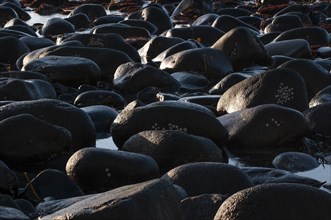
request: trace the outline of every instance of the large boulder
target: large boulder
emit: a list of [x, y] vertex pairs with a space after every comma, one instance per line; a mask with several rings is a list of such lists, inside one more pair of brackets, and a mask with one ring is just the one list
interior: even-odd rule
[[216, 49], [223, 51], [232, 63], [233, 67], [235, 71], [239, 71], [246, 67], [250, 67], [250, 66], [258, 64], [262, 65], [266, 65], [270, 62], [270, 58], [263, 44], [259, 38], [254, 34], [253, 34], [251, 30], [245, 27], [237, 27], [232, 29], [225, 34], [217, 41], [210, 47]]
[[174, 184], [181, 186], [187, 192], [188, 196], [195, 196], [203, 194], [211, 194], [216, 193], [224, 195], [231, 195], [241, 190], [252, 186], [252, 182], [247, 175], [240, 171], [240, 169], [234, 166], [222, 163], [214, 162], [196, 162], [182, 165], [175, 168], [167, 172], [162, 178], [167, 180]]
[[146, 130], [167, 130], [172, 129], [181, 130], [191, 134], [197, 135], [209, 138], [221, 147], [227, 141], [227, 133], [221, 124], [217, 120], [214, 114], [206, 108], [197, 104], [172, 101], [167, 101], [165, 102], [158, 102], [139, 107], [132, 108], [130, 104], [120, 113], [114, 121], [111, 127], [112, 136], [115, 144], [121, 149], [125, 141], [133, 135]]
[[99, 148], [86, 148], [76, 151], [69, 159], [66, 166], [66, 172], [69, 177], [81, 187], [84, 191], [97, 192], [108, 190], [121, 186], [141, 182], [158, 177], [159, 173], [159, 168], [156, 162], [150, 157], [142, 154]]
[[100, 79], [107, 82], [111, 82], [113, 80], [114, 74], [118, 66], [125, 63], [134, 61], [125, 53], [121, 51], [113, 49], [107, 48], [84, 47], [62, 46], [61, 47], [57, 47], [53, 49], [49, 49], [40, 55], [39, 58], [47, 56], [67, 56], [80, 57], [85, 58], [91, 60], [97, 64], [100, 69], [100, 73], [101, 75]]
[[295, 60], [291, 60], [286, 62], [278, 67], [279, 68], [286, 68], [291, 69], [297, 72], [304, 79], [306, 87], [308, 98], [309, 100], [318, 92], [328, 86], [331, 85], [331, 76], [328, 70], [327, 71], [324, 67], [317, 63], [307, 59], [297, 59]]
[[231, 148], [244, 148], [248, 147], [253, 148], [279, 147], [290, 146], [294, 147], [297, 142], [303, 137], [309, 133], [308, 123], [302, 113], [293, 109], [273, 104], [265, 104], [243, 110], [218, 117], [218, 119], [227, 130], [229, 134], [229, 140], [226, 146], [231, 146]]
[[329, 208], [331, 204], [331, 195], [328, 193], [312, 187], [299, 184], [265, 184], [240, 191], [229, 198], [222, 204], [214, 218], [214, 220], [228, 219], [229, 220], [254, 219], [300, 219], [304, 220], [315, 219], [328, 219], [331, 215], [331, 211]]
[[277, 104], [285, 107], [289, 107], [301, 111], [308, 109], [308, 100], [307, 96], [306, 85], [302, 77], [297, 72], [282, 68], [278, 69], [270, 70], [258, 75], [253, 76], [238, 83], [229, 88], [221, 97], [217, 106], [217, 111], [220, 113], [230, 113], [252, 107], [263, 104]]
[[71, 146], [71, 140], [72, 140], [70, 132], [66, 129], [62, 127], [56, 126], [45, 121], [37, 118], [29, 114], [18, 114], [1, 120], [0, 125], [0, 146], [1, 144], [0, 153], [1, 159], [10, 164], [20, 165], [30, 163], [41, 163], [48, 160], [48, 159], [57, 154], [67, 151]]
[[120, 220], [125, 219], [129, 220], [138, 219], [179, 220], [181, 219], [180, 198], [172, 184], [167, 181], [157, 179], [137, 184], [125, 186], [86, 198], [54, 213], [40, 218], [41, 220], [62, 219], [70, 218], [72, 220], [94, 219], [103, 220], [107, 220], [110, 218], [116, 220]]
[[16, 102], [9, 104], [0, 107], [0, 121], [10, 117], [20, 114], [30, 114], [37, 118], [45, 121], [52, 124], [63, 127], [69, 130], [71, 134], [72, 138], [72, 145], [74, 149], [79, 149], [85, 147], [90, 147], [95, 145], [95, 129], [93, 124], [89, 116], [82, 110], [74, 106], [64, 102], [56, 100], [46, 99], [39, 99], [41, 100], [25, 101]]
[[1, 79], [0, 82], [0, 100], [12, 100], [16, 101], [29, 100], [33, 100], [45, 98], [55, 99], [56, 97], [56, 93], [54, 88], [50, 83], [43, 80], [34, 79], [26, 80], [8, 78], [6, 79]]
[[127, 94], [135, 94], [144, 89], [148, 87], [154, 87], [158, 88], [162, 91], [168, 91], [175, 92], [179, 89], [179, 85], [178, 81], [171, 76], [171, 75], [164, 71], [150, 65], [131, 62], [127, 62], [129, 63], [122, 64], [117, 68], [114, 75], [113, 86], [116, 91]]
[[304, 115], [307, 120], [309, 127], [313, 132], [325, 135], [330, 137], [331, 135], [331, 124], [328, 119], [330, 119], [331, 115], [331, 102], [323, 104], [311, 108], [305, 111]]
[[54, 83], [57, 82], [70, 86], [77, 87], [82, 84], [96, 84], [100, 78], [101, 74], [99, 66], [94, 62], [92, 60], [80, 57], [66, 56], [47, 56], [45, 57], [39, 58], [31, 61], [24, 65], [22, 69], [24, 71], [31, 71], [40, 72], [48, 76], [49, 80]]
[[203, 161], [226, 162], [222, 152], [216, 144], [207, 138], [188, 134], [183, 131], [175, 130], [152, 130], [148, 131], [143, 131], [130, 137], [124, 144], [122, 150], [144, 154], [152, 157], [158, 163], [162, 173], [166, 172], [175, 167], [186, 163]]
[[160, 69], [172, 72], [185, 71], [189, 71], [198, 73], [198, 74], [206, 76], [214, 85], [229, 73], [233, 71], [233, 67], [227, 55], [222, 51], [216, 49], [210, 48], [195, 48], [197, 49], [192, 49], [181, 51], [167, 57], [162, 61], [160, 65]]

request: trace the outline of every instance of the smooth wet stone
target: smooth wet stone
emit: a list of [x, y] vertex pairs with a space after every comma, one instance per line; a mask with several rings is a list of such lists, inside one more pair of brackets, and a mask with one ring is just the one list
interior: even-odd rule
[[285, 170], [275, 169], [276, 168], [258, 167], [242, 167], [241, 170], [248, 175], [255, 185], [258, 185], [272, 183], [292, 183], [303, 184], [319, 188], [323, 183], [319, 181], [312, 178], [297, 175]]
[[309, 134], [309, 129], [308, 124], [302, 113], [293, 109], [273, 104], [265, 104], [224, 115], [217, 118], [227, 130], [229, 134], [229, 138], [227, 146], [233, 148], [255, 148], [278, 147], [284, 147], [288, 146], [293, 147], [293, 145], [306, 135]]
[[278, 169], [286, 170], [292, 172], [299, 172], [308, 171], [316, 168], [320, 165], [315, 157], [313, 157], [310, 155], [304, 153], [298, 152], [285, 152], [278, 155], [273, 159], [272, 164]]
[[69, 131], [65, 128], [53, 125], [45, 121], [39, 119], [29, 114], [19, 114], [14, 116], [6, 118], [0, 122], [1, 140], [1, 146], [0, 153], [2, 160], [10, 164], [19, 165], [30, 163], [42, 163], [52, 156], [68, 150], [70, 148], [72, 139]]
[[214, 27], [224, 32], [225, 33], [236, 27], [245, 27], [249, 29], [253, 32], [259, 33], [259, 29], [256, 28], [232, 16], [226, 15], [222, 15], [215, 19], [215, 20], [212, 25], [212, 27]]
[[10, 8], [12, 7], [4, 6], [0, 6], [0, 27], [4, 27], [5, 24], [10, 20], [14, 18], [18, 18], [18, 16], [14, 9]]
[[47, 198], [42, 201], [36, 205], [35, 210], [35, 211], [32, 216], [36, 217], [35, 218], [49, 215], [55, 212], [68, 207], [76, 203], [91, 197], [95, 196], [95, 194], [87, 194], [89, 195], [85, 195], [81, 196], [55, 200], [50, 198], [50, 199]]
[[[27, 45], [23, 42], [14, 37], [8, 36], [10, 37], [1, 37], [0, 40], [0, 47], [3, 52], [1, 54], [0, 52], [0, 62], [6, 63], [11, 65], [14, 66], [15, 66], [16, 60], [22, 55], [26, 53], [30, 52], [30, 50]], [[7, 52], [4, 53], [4, 50], [5, 51]]]
[[171, 76], [177, 80], [180, 84], [180, 87], [179, 92], [182, 93], [199, 92], [203, 92], [207, 91], [210, 85], [210, 81], [204, 76], [193, 72], [188, 72], [182, 71], [180, 72], [176, 72], [171, 74]]
[[127, 19], [117, 22], [120, 24], [126, 24], [135, 27], [140, 27], [146, 29], [152, 35], [153, 35], [157, 32], [158, 28], [155, 25], [148, 21], [136, 19]]
[[156, 87], [163, 91], [177, 91], [180, 86], [177, 80], [172, 77], [168, 73], [150, 65], [132, 62], [128, 62], [119, 66], [116, 71], [114, 75], [113, 86], [115, 90], [121, 93], [131, 94], [135, 94], [140, 91], [146, 88], [151, 86]]
[[125, 101], [123, 97], [119, 94], [115, 92], [111, 91], [103, 90], [96, 90], [92, 91], [87, 91], [79, 94], [76, 98], [74, 102], [75, 105], [79, 107], [83, 107], [97, 105], [103, 105], [112, 107], [116, 109], [121, 109], [125, 106]]
[[165, 70], [171, 72], [186, 71], [195, 72], [199, 74], [207, 77], [207, 79], [211, 81], [211, 85], [216, 83], [228, 74], [233, 71], [233, 67], [228, 57], [223, 51], [211, 48], [197, 48], [195, 49], [191, 49], [179, 52], [167, 57], [161, 62], [160, 69]]
[[331, 136], [331, 124], [329, 120], [331, 115], [331, 101], [327, 103], [321, 104], [311, 108], [305, 111], [304, 114], [310, 128], [310, 129], [316, 133], [322, 134], [326, 136]]
[[69, 22], [61, 18], [55, 17], [47, 20], [46, 22], [43, 26], [41, 30], [41, 34], [45, 36], [52, 35], [58, 35], [67, 33], [71, 33], [75, 32], [75, 27]]
[[95, 26], [103, 24], [112, 23], [116, 23], [120, 22], [124, 20], [124, 16], [120, 15], [116, 15], [108, 14], [109, 15], [102, 16], [94, 20], [93, 23]]
[[276, 42], [272, 42], [268, 44], [264, 45], [266, 50], [270, 56], [279, 55], [286, 56], [294, 58], [304, 58], [308, 59], [312, 58], [312, 52], [309, 44], [307, 40], [301, 39], [290, 39], [292, 40], [287, 40]]
[[141, 10], [128, 16], [128, 19], [133, 19], [131, 18], [139, 19], [151, 22], [153, 24], [159, 29], [156, 33], [158, 35], [169, 29], [171, 29], [173, 26], [172, 22], [167, 12], [161, 7], [155, 6], [151, 4], [145, 7]]
[[[331, 214], [329, 207], [331, 203], [331, 195], [328, 193], [318, 189], [300, 184], [265, 184], [240, 191], [227, 199], [220, 207], [213, 220], [227, 219], [231, 220], [252, 219], [313, 219], [327, 219]], [[307, 198], [311, 198], [308, 201]]]
[[222, 150], [220, 150], [218, 146], [209, 139], [204, 137], [188, 134], [184, 131], [178, 130], [175, 125], [170, 128], [175, 130], [152, 130], [140, 132], [130, 137], [124, 144], [121, 150], [144, 154], [153, 158], [158, 164], [162, 173], [168, 172], [171, 169], [183, 164], [194, 162], [208, 161], [213, 162], [226, 162], [226, 158], [224, 158]]
[[278, 36], [279, 36], [281, 32], [269, 32], [271, 33], [262, 34], [264, 35], [259, 35], [258, 37], [264, 45], [266, 45], [272, 42], [273, 42], [274, 39]]
[[25, 36], [32, 36], [30, 35], [20, 31], [7, 29], [6, 28], [2, 28], [1, 30], [0, 28], [0, 37], [12, 37], [19, 38]]
[[278, 55], [274, 55], [271, 57], [272, 61], [272, 65], [269, 67], [272, 69], [278, 68], [278, 67], [287, 62], [291, 60], [293, 60], [296, 58], [287, 57], [289, 56]]
[[0, 100], [13, 100], [17, 101], [30, 100], [34, 100], [44, 98], [56, 99], [56, 93], [54, 87], [49, 83], [43, 80], [33, 79], [26, 80], [7, 78], [8, 79], [5, 78], [0, 80]]
[[42, 74], [37, 72], [23, 71], [8, 71], [4, 72], [1, 72], [0, 75], [2, 77], [13, 78], [17, 79], [30, 80], [35, 80], [33, 79], [39, 80], [48, 81], [48, 80], [46, 76]]
[[313, 60], [301, 59], [295, 59], [297, 60], [292, 60], [285, 63], [278, 67], [279, 68], [286, 68], [291, 69], [297, 72], [304, 80], [306, 85], [307, 95], [309, 100], [318, 92], [328, 86], [331, 85], [331, 79], [329, 71], [328, 71], [322, 66], [317, 63], [312, 61]]
[[24, 33], [26, 33], [28, 35], [36, 37], [39, 36], [35, 33], [35, 29], [32, 28], [32, 27], [24, 25], [12, 25], [14, 26], [6, 27], [5, 29], [17, 31]]
[[70, 86], [77, 87], [82, 84], [96, 84], [99, 79], [100, 79], [101, 75], [99, 66], [94, 62], [92, 60], [80, 57], [62, 56], [47, 56], [45, 57], [39, 58], [27, 63], [23, 66], [22, 71], [33, 71], [42, 73], [48, 76], [49, 81], [54, 83], [58, 82]]
[[[69, 130], [72, 136], [72, 145], [73, 149], [79, 149], [85, 147], [95, 146], [95, 129], [91, 120], [87, 113], [76, 107], [67, 103], [58, 100], [46, 99], [39, 99], [39, 100], [15, 102], [10, 104], [5, 105], [0, 107], [0, 121], [10, 117], [20, 114], [30, 114], [39, 119], [58, 126], [63, 127]], [[28, 124], [23, 124], [22, 129], [24, 126], [28, 127], [24, 132], [26, 133], [27, 131], [32, 132]], [[15, 141], [20, 141], [15, 136]], [[31, 144], [27, 140], [25, 144]], [[17, 127], [14, 128], [17, 130]]]
[[26, 215], [30, 217], [34, 215], [36, 209], [35, 208], [33, 204], [29, 201], [25, 199], [19, 198], [17, 199], [14, 200], [14, 201], [19, 210], [20, 210]]
[[149, 39], [151, 38], [150, 34], [147, 29], [139, 27], [135, 27], [127, 25], [121, 24], [102, 24], [104, 25], [99, 25], [91, 29], [90, 32], [92, 34], [96, 34], [115, 33], [121, 35], [122, 37], [126, 39], [135, 38], [145, 38]]
[[73, 16], [80, 13], [86, 14], [91, 21], [103, 16], [106, 16], [106, 9], [100, 4], [83, 4], [76, 7], [70, 12], [69, 17]]
[[19, 18], [14, 18], [10, 20], [4, 25], [4, 28], [16, 25], [21, 25], [30, 27], [26, 22]]
[[27, 216], [21, 211], [15, 208], [6, 207], [2, 206], [0, 206], [0, 219], [5, 220], [29, 220], [31, 219]]
[[31, 16], [22, 8], [20, 3], [18, 4], [17, 4], [14, 2], [9, 1], [2, 3], [1, 6], [13, 8], [12, 9], [15, 11], [19, 18], [25, 21], [30, 20], [31, 18]]
[[322, 66], [329, 71], [331, 70], [331, 60], [327, 58], [319, 58], [312, 60]]
[[69, 36], [65, 38], [59, 38], [58, 41], [60, 43], [76, 40], [81, 42], [87, 47], [108, 48], [121, 51], [127, 54], [130, 58], [136, 62], [140, 62], [141, 59], [138, 52], [134, 47], [129, 44], [119, 35], [110, 33], [111, 34], [74, 34]]
[[16, 193], [19, 183], [18, 177], [17, 177], [16, 173], [12, 170], [1, 160], [0, 161], [0, 191], [1, 193], [5, 193], [10, 195], [14, 195]]
[[213, 45], [218, 39], [224, 35], [224, 31], [215, 27], [210, 26], [206, 25], [198, 25], [200, 26], [183, 27], [177, 28], [173, 28], [168, 30], [163, 34], [167, 37], [176, 37], [181, 38], [185, 40], [193, 39], [199, 42], [203, 45], [208, 47], [209, 46]]
[[134, 62], [128, 55], [123, 52], [116, 50], [108, 48], [81, 47], [67, 46], [64, 46], [50, 49], [40, 55], [39, 57], [52, 56], [68, 56], [85, 58], [91, 60], [97, 64], [100, 69], [100, 75], [101, 73], [100, 79], [110, 83], [113, 80], [114, 74], [117, 68], [122, 64], [129, 62]]
[[317, 52], [317, 57], [326, 58], [327, 58], [331, 57], [331, 47], [327, 46], [323, 47], [321, 47], [317, 49], [316, 54]]
[[231, 73], [226, 76], [216, 84], [209, 90], [209, 94], [215, 95], [217, 94], [221, 95], [222, 94], [231, 87], [237, 83], [238, 83], [250, 77], [249, 75], [243, 73], [237, 72], [239, 73]]
[[239, 71], [246, 67], [249, 67], [255, 64], [265, 65], [270, 62], [270, 58], [263, 44], [258, 37], [251, 32], [248, 28], [242, 27], [237, 27], [232, 29], [225, 34], [216, 42], [210, 47], [216, 49], [223, 51], [229, 58], [232, 64], [235, 71]]
[[159, 102], [153, 103], [143, 106], [133, 108], [130, 104], [119, 114], [112, 124], [111, 129], [113, 140], [117, 147], [121, 149], [125, 141], [133, 135], [146, 130], [160, 130], [164, 129], [168, 130], [170, 124], [179, 129], [186, 130], [187, 133], [208, 138], [215, 142], [220, 147], [227, 141], [227, 134], [224, 128], [217, 120], [212, 112], [203, 106], [191, 103], [178, 102], [174, 101], [167, 101], [165, 102]]
[[316, 46], [320, 47], [323, 46], [327, 46], [331, 43], [331, 38], [326, 30], [318, 27], [303, 27], [299, 28], [295, 28], [284, 32], [274, 39], [275, 42], [286, 40], [295, 39], [302, 39], [307, 40], [310, 46]]
[[317, 93], [316, 93], [314, 97], [310, 100], [309, 105], [310, 108], [317, 106], [321, 104], [327, 103], [331, 102], [331, 85], [330, 85], [321, 90]]
[[230, 87], [221, 97], [217, 106], [217, 111], [222, 114], [227, 112], [230, 113], [259, 105], [268, 103], [272, 104], [272, 103], [302, 111], [306, 110], [308, 107], [307, 93], [305, 83], [302, 77], [294, 71], [282, 68], [271, 70], [265, 72], [248, 78]]
[[196, 162], [182, 165], [175, 168], [166, 173], [162, 178], [169, 181], [174, 184], [178, 185], [184, 188], [189, 196], [197, 196], [203, 194], [211, 194], [215, 193], [225, 195], [231, 195], [241, 190], [252, 186], [252, 182], [247, 175], [240, 171], [240, 169], [234, 166], [222, 163], [214, 162]]
[[[70, 219], [74, 220], [93, 219], [104, 220], [109, 219], [109, 215], [113, 219], [117, 220], [124, 219], [150, 219], [169, 220], [167, 219], [177, 220], [181, 219], [180, 198], [172, 184], [166, 181], [157, 179], [133, 185], [125, 186], [109, 191], [95, 195], [77, 202], [69, 207], [62, 209], [52, 214], [39, 218], [43, 220], [58, 218], [66, 218], [70, 212]], [[130, 211], [127, 210], [129, 206]]]
[[15, 203], [14, 199], [8, 195], [4, 194], [0, 194], [0, 206], [3, 207], [8, 207], [12, 208], [19, 209], [19, 208]]
[[84, 13], [78, 13], [63, 19], [69, 22], [74, 26], [75, 30], [83, 30], [89, 28], [91, 26], [91, 22], [88, 16]]
[[158, 54], [155, 58], [152, 59], [153, 62], [162, 62], [165, 58], [178, 52], [188, 50], [188, 49], [201, 48], [203, 47], [203, 45], [197, 41], [192, 39], [186, 41], [178, 43], [174, 45], [169, 47], [162, 52]]
[[19, 40], [26, 44], [30, 50], [31, 51], [33, 51], [38, 49], [55, 45], [56, 44], [52, 41], [46, 38], [39, 37], [25, 36], [23, 38], [22, 36]]
[[284, 15], [278, 16], [273, 18], [270, 24], [269, 24], [264, 28], [264, 32], [266, 33], [275, 32], [282, 32], [296, 28], [304, 27], [301, 21], [299, 16], [288, 14], [290, 15]]
[[74, 153], [67, 162], [66, 169], [67, 174], [83, 191], [98, 192], [107, 190], [125, 185], [136, 183], [156, 178], [159, 174], [159, 168], [155, 160], [148, 156], [142, 154], [113, 150], [98, 148], [84, 148]]
[[219, 17], [219, 15], [214, 13], [206, 13], [208, 14], [204, 14], [198, 17], [192, 24], [192, 26], [204, 25], [208, 25], [211, 26], [215, 20], [215, 19]]
[[227, 197], [223, 195], [219, 194], [204, 194], [200, 195], [186, 198], [181, 201], [182, 217], [183, 220], [212, 220], [220, 206], [226, 199]]
[[150, 62], [154, 58], [162, 52], [173, 46], [183, 42], [183, 39], [176, 37], [168, 37], [158, 36], [154, 38], [153, 38], [146, 43], [143, 47], [138, 50], [139, 53], [143, 62], [146, 63]]
[[110, 131], [110, 127], [115, 118], [117, 117], [118, 113], [116, 110], [108, 106], [102, 105], [95, 105], [91, 106], [80, 108], [84, 111], [89, 115], [93, 123], [97, 133], [109, 133]]
[[60, 47], [66, 46], [83, 47], [85, 46], [79, 41], [75, 40], [72, 41], [67, 42], [56, 44], [55, 44], [45, 47], [40, 48], [32, 51], [28, 53], [21, 56], [16, 62], [16, 66], [21, 69], [23, 68], [23, 66], [32, 61], [39, 58], [43, 53], [47, 53], [47, 51], [50, 51]]
[[[31, 189], [31, 186], [29, 185], [26, 186], [21, 194], [22, 197], [34, 203], [39, 203], [38, 199], [44, 200], [48, 197], [55, 199], [62, 199], [80, 196], [84, 195], [79, 188], [64, 172], [54, 169], [46, 169], [41, 172], [35, 177], [31, 180], [31, 184], [34, 189], [34, 193]], [[37, 199], [35, 193], [40, 197]]]

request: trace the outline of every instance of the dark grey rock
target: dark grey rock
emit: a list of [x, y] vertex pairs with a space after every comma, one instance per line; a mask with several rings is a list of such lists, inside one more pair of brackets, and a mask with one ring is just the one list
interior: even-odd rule
[[285, 170], [293, 172], [299, 172], [308, 171], [316, 168], [320, 165], [317, 160], [317, 159], [307, 154], [299, 152], [285, 152], [278, 155], [274, 158], [272, 162], [275, 167], [279, 169]]
[[210, 80], [212, 84], [215, 84], [228, 74], [233, 71], [232, 65], [227, 55], [223, 51], [211, 48], [196, 48], [178, 52], [164, 59], [159, 68], [171, 72], [186, 71], [195, 72], [198, 74], [206, 76]]
[[[188, 134], [184, 131], [176, 130], [166, 130], [162, 131], [154, 130], [149, 131], [144, 131], [130, 137], [124, 144], [122, 150], [132, 152], [144, 154], [153, 158], [158, 164], [162, 173], [169, 171], [171, 169], [183, 164], [194, 162], [208, 161], [213, 162], [226, 162], [226, 159], [223, 154], [221, 149], [217, 145], [207, 138]], [[172, 129], [176, 129], [175, 124], [172, 128]]]
[[217, 118], [227, 130], [229, 134], [229, 140], [226, 146], [231, 146], [231, 148], [255, 148], [278, 147], [295, 147], [298, 142], [306, 135], [310, 133], [307, 121], [302, 113], [293, 109], [273, 104], [264, 104], [225, 115]]
[[[44, 99], [39, 99], [41, 100], [25, 101], [16, 102], [9, 104], [0, 107], [0, 119], [3, 120], [10, 117], [20, 114], [30, 114], [39, 119], [58, 126], [63, 127], [69, 130], [71, 134], [72, 138], [72, 143], [73, 149], [79, 149], [85, 147], [95, 146], [95, 129], [91, 120], [87, 113], [76, 107], [67, 103], [58, 100]], [[26, 131], [30, 130], [28, 127]], [[25, 124], [24, 126], [30, 126]]]
[[29, 100], [33, 100], [45, 98], [55, 99], [56, 97], [56, 93], [54, 87], [49, 83], [43, 80], [33, 79], [25, 80], [8, 78], [6, 79], [1, 79], [0, 82], [0, 100], [11, 100], [18, 101]]
[[180, 198], [173, 186], [169, 182], [162, 180], [152, 180], [150, 181], [141, 183], [134, 185], [125, 186], [87, 198], [68, 207], [60, 210], [52, 214], [39, 218], [43, 220], [58, 218], [67, 218], [70, 214], [70, 219], [74, 220], [93, 219], [105, 220], [110, 218], [115, 219], [153, 219], [166, 220], [168, 219], [177, 220], [181, 219]]
[[308, 109], [308, 100], [307, 96], [306, 85], [302, 77], [297, 72], [282, 68], [277, 68], [279, 69], [270, 70], [258, 75], [253, 76], [238, 83], [229, 88], [221, 97], [217, 106], [217, 111], [220, 113], [230, 113], [263, 104], [277, 104], [285, 107], [289, 107], [301, 111]]
[[23, 66], [22, 71], [33, 71], [40, 72], [48, 76], [48, 78], [52, 83], [58, 82], [70, 86], [77, 87], [82, 84], [96, 84], [101, 76], [100, 68], [96, 63], [91, 60], [84, 58], [79, 57], [63, 56], [48, 56], [36, 59], [28, 63]]
[[[299, 184], [265, 184], [240, 191], [229, 198], [222, 204], [215, 216], [214, 220], [227, 219], [231, 220], [234, 219], [238, 220], [243, 219], [308, 219], [327, 219], [331, 214], [329, 207], [331, 203], [331, 195], [328, 193], [312, 187]], [[311, 198], [308, 201], [307, 198]]]
[[214, 217], [221, 204], [225, 201], [227, 197], [219, 194], [202, 194], [202, 195], [191, 197], [186, 198], [181, 201], [181, 206], [183, 214], [182, 219], [185, 220], [212, 220]]
[[[37, 203], [42, 202], [37, 200], [40, 199], [42, 200], [48, 197], [55, 199], [62, 199], [81, 196], [84, 194], [75, 183], [63, 172], [58, 170], [52, 169], [44, 170], [31, 180], [31, 184], [34, 189], [34, 193], [31, 189], [31, 185], [27, 185], [24, 190], [20, 195], [22, 197], [32, 202]], [[38, 194], [38, 199], [36, 197]]]
[[74, 153], [67, 162], [66, 169], [67, 175], [71, 178], [85, 191], [99, 192], [115, 188], [121, 186], [141, 182], [158, 177], [159, 173], [159, 168], [155, 160], [148, 156], [141, 154], [121, 151], [98, 148], [84, 148]]
[[134, 134], [147, 130], [163, 130], [161, 129], [169, 130], [171, 124], [171, 127], [175, 126], [175, 128], [185, 130], [187, 133], [205, 137], [210, 139], [216, 143], [220, 147], [227, 141], [227, 134], [224, 128], [217, 120], [212, 112], [203, 106], [191, 103], [178, 102], [174, 101], [167, 101], [165, 102], [158, 102], [139, 107], [132, 108], [130, 104], [120, 113], [114, 121], [111, 127], [112, 136], [115, 144], [121, 149], [125, 141]]
[[17, 114], [19, 115], [12, 116], [5, 119], [0, 122], [1, 146], [0, 153], [2, 159], [6, 162], [11, 164], [22, 165], [29, 163], [41, 163], [49, 159], [50, 157], [68, 150], [71, 146], [71, 140], [72, 140], [70, 132], [65, 128], [53, 125], [41, 119], [39, 119], [29, 114]]
[[234, 166], [222, 163], [214, 162], [196, 162], [182, 165], [175, 168], [167, 172], [162, 178], [167, 180], [171, 182], [184, 188], [188, 195], [189, 196], [195, 196], [203, 194], [211, 194], [216, 193], [224, 195], [231, 195], [241, 190], [252, 186], [253, 185], [251, 181], [247, 175], [240, 171], [240, 169]]

